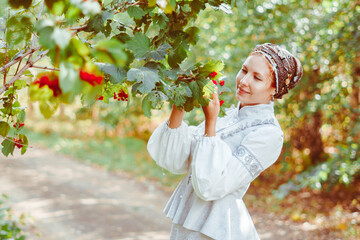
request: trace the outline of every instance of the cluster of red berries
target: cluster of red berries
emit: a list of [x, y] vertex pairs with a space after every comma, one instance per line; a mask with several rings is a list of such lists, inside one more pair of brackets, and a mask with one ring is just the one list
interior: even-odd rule
[[[218, 72], [214, 71], [208, 75], [210, 76], [209, 77], [213, 78], [218, 74], [216, 73]], [[219, 82], [220, 86], [224, 86], [225, 82], [226, 81], [222, 80]], [[217, 80], [212, 80], [212, 82], [216, 85], [218, 84]], [[220, 100], [220, 102], [219, 100], [220, 106], [224, 103], [224, 100]], [[222, 92], [218, 95], [220, 95], [224, 92]]]
[[50, 76], [48, 75], [44, 75], [35, 81], [34, 80], [34, 84], [38, 84], [40, 88], [41, 88], [46, 85], [50, 89], [53, 91], [53, 96], [57, 97], [59, 95], [63, 92], [62, 91], [59, 85], [59, 80], [58, 76], [54, 75]]
[[94, 74], [92, 74], [82, 70], [80, 70], [80, 79], [81, 79], [89, 83], [93, 86], [95, 86], [97, 84], [101, 85], [104, 78], [102, 75], [98, 76], [97, 76]]
[[[23, 125], [24, 127], [24, 123], [19, 123], [19, 126], [17, 127], [18, 129], [22, 127]], [[17, 124], [16, 122], [13, 126], [15, 129], [17, 125]]]
[[215, 72], [214, 70], [213, 72], [208, 75], [211, 76], [213, 79], [217, 74], [216, 70]]
[[[222, 81], [221, 79], [220, 84], [222, 87], [225, 83], [225, 81], [223, 80]], [[219, 83], [215, 80], [212, 80], [212, 82], [216, 85]]]
[[23, 145], [22, 140], [20, 139], [13, 138], [14, 143], [15, 141], [15, 146], [19, 148], [21, 148]]
[[118, 93], [114, 92], [114, 99], [120, 101], [128, 101], [128, 95], [123, 89]]
[[[213, 78], [218, 74], [216, 73], [218, 72], [214, 71], [208, 75], [212, 78]], [[222, 87], [225, 83], [225, 81], [223, 80], [222, 81], [221, 79], [220, 84]], [[212, 81], [216, 86], [218, 84], [217, 80], [212, 80]]]

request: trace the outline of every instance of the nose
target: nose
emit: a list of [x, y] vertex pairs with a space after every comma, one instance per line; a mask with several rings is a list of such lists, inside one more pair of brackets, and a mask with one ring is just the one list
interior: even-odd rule
[[250, 80], [250, 76], [251, 75], [247, 74], [241, 79], [239, 79], [239, 85], [244, 86], [248, 86]]

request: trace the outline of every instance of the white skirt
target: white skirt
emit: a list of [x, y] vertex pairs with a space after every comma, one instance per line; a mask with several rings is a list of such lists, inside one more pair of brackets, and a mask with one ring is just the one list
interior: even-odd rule
[[177, 224], [173, 223], [171, 229], [170, 236], [170, 240], [213, 240], [213, 238], [211, 238], [199, 232], [193, 231], [185, 228], [179, 224]]

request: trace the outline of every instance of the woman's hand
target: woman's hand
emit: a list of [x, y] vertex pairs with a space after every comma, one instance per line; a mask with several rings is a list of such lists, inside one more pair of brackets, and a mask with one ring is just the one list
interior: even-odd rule
[[217, 92], [217, 87], [215, 87], [215, 92], [213, 93], [213, 97], [210, 101], [210, 102], [207, 106], [203, 106], [202, 108], [205, 116], [205, 135], [209, 137], [215, 136], [216, 134], [216, 121], [220, 111], [220, 105]]
[[216, 123], [216, 120], [219, 114], [220, 110], [220, 103], [218, 97], [217, 91], [217, 87], [215, 87], [215, 91], [213, 94], [212, 98], [207, 106], [203, 106], [202, 108], [205, 116], [205, 121], [211, 122], [215, 121]]

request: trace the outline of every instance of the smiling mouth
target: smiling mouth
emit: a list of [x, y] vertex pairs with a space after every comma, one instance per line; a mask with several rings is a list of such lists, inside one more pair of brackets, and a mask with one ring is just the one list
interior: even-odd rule
[[245, 91], [241, 88], [239, 88], [237, 89], [238, 93], [240, 93], [251, 94], [249, 92]]

